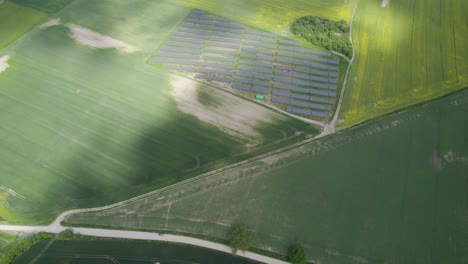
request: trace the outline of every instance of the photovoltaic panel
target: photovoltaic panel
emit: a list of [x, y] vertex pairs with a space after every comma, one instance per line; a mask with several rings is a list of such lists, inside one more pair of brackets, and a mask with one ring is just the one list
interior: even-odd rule
[[214, 29], [213, 30], [217, 31], [233, 33], [234, 34], [241, 34], [245, 31], [242, 29], [235, 29], [222, 27], [216, 26], [212, 28]]
[[245, 86], [245, 85], [234, 84], [233, 86], [232, 84], [232, 88], [239, 90], [251, 91], [252, 92], [264, 94], [268, 94], [269, 92], [269, 90], [256, 87]]
[[184, 32], [200, 35], [208, 35], [209, 33], [209, 31], [203, 30], [194, 29], [182, 27], [181, 27], [177, 30], [180, 32]]
[[248, 71], [260, 72], [263, 73], [272, 74], [272, 70], [270, 69], [263, 68], [259, 68], [248, 66], [240, 65], [239, 64], [238, 69]]
[[221, 17], [217, 17], [216, 19], [217, 21], [226, 22], [230, 22], [231, 20], [227, 18]]
[[272, 66], [272, 64], [265, 63], [261, 62], [245, 60], [240, 59], [242, 60], [238, 61], [242, 64], [253, 65], [262, 67], [266, 67], [271, 68]]
[[271, 49], [277, 48], [275, 47], [277, 46], [272, 44], [258, 43], [253, 42], [249, 41], [245, 41], [244, 39], [243, 45], [246, 45], [256, 47], [263, 47]]
[[[217, 47], [228, 48], [235, 49], [239, 49], [240, 46], [237, 44], [233, 44], [223, 43], [211, 41], [206, 44], [209, 46]], [[237, 50], [236, 53], [238, 53]]]
[[174, 36], [183, 37], [192, 38], [201, 39], [205, 39], [209, 36], [207, 35], [202, 35], [189, 33], [183, 32], [176, 32], [172, 35]]
[[277, 58], [278, 63], [279, 62], [293, 64], [297, 65], [313, 67], [326, 69], [330, 70], [334, 70], [338, 71], [338, 66], [333, 66], [324, 64], [320, 64], [306, 61], [300, 61], [292, 59], [282, 58]]
[[172, 41], [176, 41], [192, 43], [204, 44], [205, 42], [205, 40], [195, 39], [179, 37], [173, 37], [169, 40]]
[[287, 107], [286, 111], [293, 113], [305, 115], [318, 117], [323, 118], [327, 116], [327, 114], [323, 112], [314, 111], [301, 109], [292, 107]]
[[190, 24], [192, 23], [184, 23], [180, 26], [190, 28], [203, 29], [208, 30], [212, 27], [208, 25]]
[[191, 65], [197, 65], [198, 63], [198, 61], [191, 61], [187, 60], [170, 58], [162, 57], [154, 57], [150, 59], [154, 62], [161, 63], [166, 63]]
[[231, 76], [232, 74], [232, 72], [221, 70], [207, 69], [203, 68], [199, 68], [198, 71], [198, 72], [203, 73], [216, 74], [220, 75], [224, 75]]
[[214, 18], [212, 17], [201, 15], [192, 14], [187, 17], [193, 19], [208, 20], [213, 20]]
[[195, 77], [195, 78], [205, 80], [216, 81], [229, 83], [231, 82], [231, 78], [222, 77], [216, 76], [203, 75], [197, 74]]
[[302, 45], [302, 43], [297, 41], [288, 40], [282, 39], [281, 40], [280, 38], [279, 43], [284, 44], [286, 44], [298, 46]]
[[165, 67], [168, 69], [172, 70], [185, 71], [193, 71], [196, 69], [193, 67], [187, 66], [171, 65], [166, 65]]
[[323, 110], [327, 110], [327, 111], [331, 110], [331, 107], [329, 105], [325, 105], [313, 103], [299, 101], [288, 99], [279, 98], [275, 97], [271, 97], [271, 102], [279, 103], [297, 106], [308, 108], [311, 108]]
[[159, 49], [162, 51], [170, 51], [183, 53], [196, 54], [201, 54], [201, 49], [195, 49], [177, 48], [164, 46]]
[[281, 44], [277, 47], [281, 50], [285, 50], [299, 52], [311, 54], [321, 55], [326, 56], [331, 56], [331, 53], [329, 52], [319, 51], [308, 49], [294, 47], [282, 45]]
[[201, 44], [196, 44], [181, 42], [168, 41], [167, 40], [166, 45], [173, 46], [187, 47], [196, 48], [202, 48], [205, 46]]
[[212, 36], [211, 35], [210, 40], [212, 40], [220, 42], [224, 42], [232, 44], [240, 44], [241, 40], [239, 39], [226, 38], [220, 37]]
[[332, 64], [339, 64], [339, 60], [333, 59], [329, 59], [311, 56], [297, 54], [288, 52], [278, 51], [278, 55], [283, 56], [297, 58], [307, 60], [311, 60], [329, 63]]
[[235, 34], [226, 32], [214, 31], [212, 31], [212, 35], [215, 36], [227, 37], [229, 38], [236, 39], [240, 39], [240, 38], [239, 34]]
[[207, 67], [219, 68], [228, 69], [234, 69], [234, 65], [221, 64], [217, 63], [202, 62], [201, 61], [200, 66]]
[[265, 81], [252, 80], [243, 78], [234, 78], [234, 81], [237, 82], [246, 83], [254, 85], [268, 86], [266, 87], [270, 86], [270, 83]]
[[236, 50], [220, 50], [216, 49], [206, 48], [205, 51], [207, 53], [211, 53], [227, 55], [238, 55], [238, 51]]
[[245, 37], [246, 39], [258, 41], [272, 43], [276, 43], [276, 39], [268, 38], [263, 37], [255, 35], [246, 35]]
[[244, 29], [245, 27], [241, 25], [229, 23], [215, 21], [214, 24], [218, 26], [225, 27], [235, 28], [240, 29]]
[[305, 81], [294, 79], [285, 78], [281, 77], [275, 76], [274, 80], [291, 84], [306, 86], [320, 88], [327, 89], [336, 90], [336, 85], [326, 84]]
[[278, 70], [274, 72], [276, 75], [285, 76], [293, 78], [298, 78], [303, 79], [320, 81], [325, 82], [336, 83], [337, 80], [335, 79], [331, 79], [326, 77], [322, 77], [311, 75], [301, 74], [293, 72], [289, 72], [279, 71]]
[[243, 47], [242, 50], [243, 51], [251, 52], [260, 53], [271, 55], [274, 55], [275, 53], [274, 51], [265, 49], [259, 49], [255, 48]]
[[243, 53], [239, 55], [242, 57], [256, 59], [261, 60], [274, 61], [274, 57], [260, 56], [262, 55], [249, 54]]
[[274, 38], [278, 37], [277, 36], [277, 35], [270, 33], [258, 31], [252, 30], [247, 30], [247, 33], [251, 34], [264, 36]]
[[332, 77], [337, 77], [337, 73], [335, 72], [322, 71], [310, 69], [308, 68], [298, 67], [286, 65], [277, 64], [276, 67], [278, 69], [287, 70], [296, 72], [311, 73], [309, 74], [322, 75]]
[[236, 62], [236, 59], [232, 58], [228, 58], [213, 56], [208, 56], [207, 55], [203, 56], [203, 59], [206, 60], [214, 60], [226, 62]]
[[302, 88], [290, 85], [278, 83], [273, 83], [273, 87], [276, 88], [290, 91], [295, 92], [299, 92], [313, 94], [319, 95], [336, 97], [336, 92], [332, 91], [325, 91], [313, 89], [306, 88]]
[[158, 51], [160, 52], [156, 52], [155, 55], [161, 57], [179, 58], [194, 59], [199, 59], [200, 55], [196, 55], [180, 53], [168, 52], [162, 51]]
[[271, 80], [271, 76], [268, 76], [254, 73], [244, 72], [237, 71], [236, 74], [237, 76], [241, 76], [245, 77], [254, 78], [265, 80]]
[[202, 15], [206, 14], [206, 12], [202, 10], [199, 10], [195, 9], [191, 12], [194, 14]]
[[187, 18], [183, 21], [186, 22], [197, 24], [211, 25], [212, 23], [212, 21], [197, 19]]

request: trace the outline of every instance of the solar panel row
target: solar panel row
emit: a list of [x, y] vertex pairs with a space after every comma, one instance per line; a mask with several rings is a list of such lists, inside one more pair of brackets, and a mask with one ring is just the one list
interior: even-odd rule
[[206, 39], [208, 35], [202, 35], [189, 33], [183, 32], [176, 32], [172, 35], [174, 36], [183, 37], [191, 38], [202, 39]]
[[336, 95], [336, 93], [332, 91], [322, 91], [314, 89], [304, 88], [302, 88], [290, 85], [278, 83], [273, 83], [273, 87], [289, 91], [314, 94], [326, 96], [331, 96], [335, 97]]
[[263, 73], [272, 74], [272, 70], [271, 69], [261, 68], [252, 67], [248, 66], [240, 65], [239, 64], [238, 69], [247, 71], [251, 71]]
[[194, 61], [177, 59], [172, 58], [160, 57], [154, 57], [151, 59], [153, 62], [162, 63], [170, 63], [174, 64], [191, 65], [197, 65], [198, 63], [198, 61]]
[[308, 49], [294, 47], [281, 45], [278, 45], [278, 48], [281, 50], [287, 50], [292, 51], [305, 53], [312, 54], [327, 56], [331, 56], [331, 53], [329, 52], [319, 51]]
[[222, 27], [216, 26], [212, 28], [214, 29], [213, 30], [217, 31], [233, 33], [234, 34], [243, 34], [244, 30], [242, 29], [235, 29]]
[[204, 29], [208, 30], [212, 27], [208, 25], [203, 25], [188, 23], [184, 23], [180, 26], [189, 28]]
[[240, 38], [239, 34], [235, 34], [226, 32], [214, 31], [212, 31], [212, 35], [217, 36], [227, 37], [235, 39], [239, 39]]
[[202, 10], [195, 9], [191, 12], [194, 14], [202, 15], [206, 14], [206, 12]]
[[204, 47], [204, 45], [200, 44], [196, 44], [180, 42], [168, 41], [167, 40], [166, 45], [173, 46], [187, 47], [196, 48], [200, 48], [200, 49]]
[[336, 90], [336, 85], [326, 84], [318, 83], [314, 82], [304, 81], [296, 79], [292, 79], [281, 77], [276, 76], [273, 80], [278, 81], [290, 84], [300, 85], [304, 86], [320, 88], [327, 89]]
[[177, 48], [164, 46], [160, 48], [160, 50], [165, 51], [170, 51], [184, 53], [196, 54], [200, 54], [201, 53], [201, 49], [195, 49]]
[[221, 75], [232, 76], [232, 72], [221, 70], [207, 69], [203, 68], [199, 68], [198, 71], [198, 72], [203, 73], [216, 74]]
[[219, 21], [226, 22], [230, 22], [231, 20], [227, 18], [221, 17], [217, 17], [216, 20]]
[[260, 74], [251, 73], [249, 72], [245, 72], [237, 71], [236, 74], [237, 76], [241, 76], [245, 77], [254, 78], [265, 80], [271, 80], [271, 76], [264, 75]]
[[235, 83], [236, 82], [247, 83], [253, 85], [257, 85], [266, 86], [266, 87], [270, 86], [270, 83], [265, 81], [252, 80], [243, 78], [234, 78]]
[[260, 49], [245, 47], [243, 47], [242, 50], [245, 51], [251, 52], [262, 53], [270, 55], [274, 55], [275, 53], [275, 52], [270, 50], [264, 49]]
[[243, 45], [246, 45], [256, 47], [263, 47], [267, 48], [272, 49], [276, 48], [276, 45], [270, 44], [261, 43], [257, 43], [249, 41], [245, 41], [244, 39]]
[[208, 20], [212, 20], [215, 18], [203, 15], [200, 15], [192, 14], [187, 17], [189, 18], [195, 19]]
[[185, 71], [194, 71], [195, 69], [194, 67], [186, 66], [170, 65], [169, 65], [164, 66], [168, 69], [172, 70]]
[[298, 101], [294, 100], [272, 97], [271, 100], [271, 102], [279, 103], [284, 104], [298, 106], [307, 108], [311, 108], [323, 110], [329, 110], [332, 108], [328, 105], [324, 105], [312, 103]]
[[279, 43], [284, 44], [299, 46], [303, 45], [302, 44], [301, 42], [289, 40], [281, 39], [280, 38]]
[[155, 55], [161, 57], [178, 58], [195, 59], [199, 59], [200, 55], [196, 55], [180, 53], [169, 52], [159, 51], [160, 52], [156, 52]]
[[201, 61], [200, 66], [207, 67], [219, 68], [228, 69], [233, 69], [235, 68], [234, 65], [221, 64], [217, 63], [202, 62]]
[[255, 87], [246, 86], [242, 85], [235, 84], [231, 86], [233, 87], [232, 88], [239, 90], [251, 91], [252, 92], [264, 94], [268, 94], [269, 92], [269, 90]]
[[324, 77], [315, 76], [313, 75], [301, 74], [293, 72], [289, 72], [279, 71], [278, 70], [274, 72], [277, 75], [289, 77], [293, 78], [297, 78], [311, 80], [321, 81], [323, 82], [336, 83], [337, 81], [338, 80]]
[[236, 50], [231, 50], [233, 51], [229, 50], [230, 51], [226, 50], [220, 50], [216, 49], [206, 48], [205, 51], [207, 53], [211, 53], [227, 55], [237, 55], [238, 53], [238, 51]]
[[208, 35], [209, 33], [209, 31], [204, 30], [200, 30], [188, 28], [181, 27], [177, 30], [180, 32], [186, 32], [195, 34], [200, 35]]
[[298, 67], [286, 65], [277, 64], [276, 67], [277, 69], [288, 70], [296, 72], [310, 73], [311, 74], [322, 75], [332, 77], [337, 77], [337, 73], [335, 72], [322, 71], [310, 69], [308, 68]]
[[247, 30], [247, 33], [250, 34], [260, 35], [263, 36], [275, 38], [277, 37], [277, 35], [270, 33], [258, 31], [252, 30]]
[[319, 117], [323, 118], [327, 116], [327, 114], [323, 112], [319, 112], [315, 111], [307, 110], [291, 107], [287, 107], [286, 111], [293, 113], [305, 115]]
[[172, 41], [178, 41], [182, 42], [195, 43], [204, 44], [205, 42], [205, 40], [195, 39], [180, 37], [173, 37], [169, 40]]
[[265, 63], [261, 62], [246, 60], [242, 60], [242, 58], [239, 62], [242, 64], [252, 65], [256, 66], [265, 67], [271, 68], [272, 66], [272, 64]]
[[212, 21], [205, 20], [199, 19], [198, 19], [187, 18], [183, 21], [186, 22], [197, 24], [211, 25], [212, 23]]
[[253, 54], [249, 54], [243, 53], [241, 54], [240, 55], [240, 56], [246, 58], [250, 58], [254, 59], [270, 61], [274, 61], [274, 57], [268, 56], [270, 57], [264, 56]]
[[245, 37], [246, 39], [259, 41], [271, 43], [275, 43], [277, 42], [276, 39], [268, 38], [263, 37], [255, 35], [246, 35]]
[[240, 44], [242, 40], [238, 39], [225, 38], [221, 37], [211, 36], [210, 39], [211, 40], [222, 42], [225, 42], [233, 44]]
[[215, 76], [203, 75], [197, 74], [195, 77], [195, 78], [205, 80], [216, 81], [230, 83], [232, 79], [230, 78]]
[[[210, 46], [217, 47], [229, 48], [234, 49], [239, 49], [239, 44], [232, 44], [222, 43], [212, 41], [208, 42], [209, 47]], [[236, 52], [237, 54], [237, 51]]]
[[285, 63], [298, 65], [305, 66], [320, 68], [337, 71], [338, 70], [338, 66], [333, 66], [322, 64], [315, 63], [311, 62], [304, 61], [300, 61], [292, 59], [282, 58], [278, 58], [277, 61], [280, 62]]
[[282, 51], [278, 51], [278, 55], [283, 56], [297, 58], [307, 60], [311, 60], [329, 63], [332, 64], [339, 64], [339, 60], [333, 59], [329, 59], [311, 56], [304, 55], [287, 52]]
[[244, 29], [245, 27], [241, 25], [229, 23], [215, 21], [214, 24], [218, 26], [224, 27], [235, 28], [240, 29]]
[[203, 59], [208, 60], [214, 60], [226, 62], [236, 62], [236, 59], [232, 58], [228, 58], [213, 56], [204, 55], [203, 58]]
[[332, 104], [334, 104], [334, 99], [330, 98], [326, 98], [320, 97], [310, 96], [292, 93], [273, 90], [272, 93], [274, 95], [280, 96], [293, 98], [311, 101], [316, 102]]

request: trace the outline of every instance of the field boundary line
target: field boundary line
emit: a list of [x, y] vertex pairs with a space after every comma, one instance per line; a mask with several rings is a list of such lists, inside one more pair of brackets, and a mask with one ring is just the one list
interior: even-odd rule
[[348, 66], [343, 83], [338, 104], [335, 112], [332, 119], [329, 123], [324, 126], [324, 132], [322, 133], [330, 134], [334, 133], [336, 129], [336, 124], [341, 108], [346, 88], [350, 70], [352, 66], [356, 56], [356, 52], [352, 36], [353, 22], [354, 24], [355, 14], [360, 0], [356, 0], [356, 2], [353, 11], [350, 23], [350, 31], [349, 40], [352, 46], [353, 52], [352, 58], [349, 62]]

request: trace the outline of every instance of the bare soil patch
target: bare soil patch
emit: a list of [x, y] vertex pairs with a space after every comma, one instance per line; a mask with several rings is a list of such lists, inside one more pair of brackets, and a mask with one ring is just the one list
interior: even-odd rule
[[79, 43], [83, 45], [89, 46], [95, 48], [116, 48], [128, 53], [135, 52], [136, 48], [120, 40], [115, 39], [109, 36], [103, 35], [97, 32], [91, 30], [87, 28], [79, 26], [72, 24], [68, 25], [71, 33], [71, 37]]
[[11, 56], [6, 55], [2, 57], [0, 57], [0, 73], [6, 70], [9, 66], [8, 61], [10, 57]]

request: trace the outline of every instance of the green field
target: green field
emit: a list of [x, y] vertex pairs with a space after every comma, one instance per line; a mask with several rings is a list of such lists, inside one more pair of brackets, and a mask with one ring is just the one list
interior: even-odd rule
[[39, 1], [35, 0], [9, 0], [11, 1], [21, 5], [27, 6], [41, 11], [49, 13], [53, 13], [61, 9], [74, 0], [43, 0]]
[[359, 126], [262, 160], [183, 186], [178, 186], [145, 199], [113, 209], [92, 213], [75, 215], [65, 221], [69, 224], [184, 232], [225, 239], [232, 223], [244, 222], [254, 234], [254, 246], [284, 254], [289, 245], [297, 243], [305, 247], [311, 260], [324, 263], [466, 263], [468, 259], [468, 229], [466, 222], [468, 215], [467, 187], [468, 177], [468, 118], [468, 88], [461, 92], [418, 107]]
[[[259, 263], [244, 258], [225, 253], [198, 247], [169, 243], [142, 241], [134, 241], [126, 240], [122, 241], [110, 240], [81, 240], [77, 241], [54, 241], [51, 245], [34, 263], [41, 264], [56, 264], [66, 263], [75, 264], [79, 263], [96, 264], [118, 263], [125, 264], [150, 264], [159, 263], [163, 264], [167, 263], [176, 264], [201, 263], [214, 264], [222, 263], [231, 264], [250, 264]], [[15, 264], [29, 263], [41, 252], [48, 241], [41, 241], [13, 262]]]
[[468, 1], [462, 0], [453, 0], [449, 1], [437, 0], [389, 1], [387, 8], [381, 8], [381, 0], [359, 1], [353, 28], [353, 41], [355, 45], [357, 56], [351, 69], [338, 125], [344, 127], [365, 121], [371, 118], [417, 103], [433, 99], [442, 95], [464, 88], [468, 85], [468, 26], [466, 21], [468, 6]]
[[253, 26], [279, 34], [286, 33], [290, 24], [296, 19], [303, 16], [312, 15], [327, 17], [331, 19], [350, 21], [353, 7], [356, 0], [296, 0], [292, 1], [276, 0], [236, 0], [238, 1], [226, 0], [168, 0], [170, 1], [193, 8], [205, 10]]
[[[46, 222], [65, 209], [103, 205], [156, 189], [311, 136], [318, 131], [313, 127], [211, 87], [158, 69], [145, 63], [148, 57], [190, 11], [189, 8], [163, 1], [140, 0], [130, 1], [75, 1], [59, 14], [60, 24], [30, 32], [18, 46], [6, 48], [3, 54], [11, 56], [8, 69], [0, 74], [0, 176], [0, 196], [3, 202], [0, 207], [0, 217], [11, 222]], [[132, 47], [132, 52], [121, 48], [93, 48], [84, 40], [73, 40], [72, 30], [75, 24], [111, 37]], [[206, 105], [198, 94], [209, 94], [218, 105]], [[159, 15], [152, 15], [158, 9]]]
[[39, 11], [34, 10], [30, 8], [21, 6], [7, 1], [6, 2], [0, 1], [0, 51], [4, 48], [9, 44], [24, 34], [40, 22], [47, 18], [47, 14]]
[[15, 241], [17, 237], [17, 234], [13, 232], [0, 232], [0, 254], [6, 246], [7, 246], [11, 243]]

